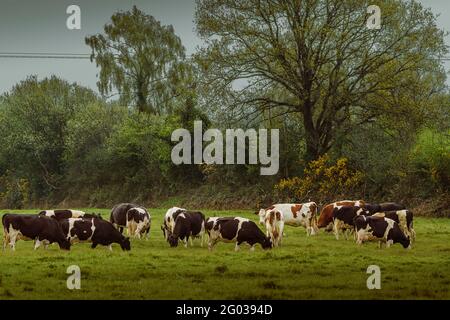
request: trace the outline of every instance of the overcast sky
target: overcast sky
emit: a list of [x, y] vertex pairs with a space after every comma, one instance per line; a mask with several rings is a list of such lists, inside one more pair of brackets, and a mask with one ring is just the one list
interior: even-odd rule
[[[164, 24], [173, 24], [176, 33], [181, 39], [186, 49], [188, 54], [194, 53], [196, 46], [201, 44], [194, 31], [193, 15], [195, 8], [194, 0], [54, 0], [0, 0], [0, 53], [10, 52], [17, 53], [90, 53], [89, 47], [85, 45], [84, 40], [85, 36], [101, 32], [113, 13], [119, 10], [128, 10], [134, 5], [159, 20]], [[0, 94], [10, 90], [12, 86], [29, 75], [34, 74], [41, 78], [54, 74], [71, 82], [75, 82], [93, 89], [97, 91], [96, 84], [97, 70], [94, 64], [87, 60], [28, 59], [0, 58]], [[439, 27], [445, 30], [450, 30], [450, 0], [420, 0], [425, 6], [440, 14], [438, 20]], [[66, 8], [73, 3], [81, 7], [81, 30], [67, 30], [66, 25]], [[450, 72], [450, 63], [446, 63], [446, 68]], [[450, 46], [450, 36], [446, 40]]]

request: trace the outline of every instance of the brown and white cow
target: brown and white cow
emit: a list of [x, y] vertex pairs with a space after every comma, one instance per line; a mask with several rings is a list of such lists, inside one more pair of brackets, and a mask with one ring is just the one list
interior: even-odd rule
[[70, 250], [70, 243], [65, 236], [61, 227], [57, 220], [42, 215], [24, 214], [4, 214], [2, 217], [2, 222], [4, 230], [3, 247], [4, 251], [8, 243], [12, 250], [15, 251], [15, 245], [18, 240], [30, 240], [35, 241], [34, 249], [36, 250], [42, 242], [46, 246], [54, 242], [58, 243], [60, 249]]
[[335, 202], [325, 205], [321, 210], [318, 222], [318, 228], [325, 228], [325, 231], [331, 231], [333, 227], [333, 212], [336, 207], [347, 206], [352, 206], [363, 207], [366, 203], [362, 200], [352, 201], [354, 200], [344, 200], [342, 201]]
[[254, 247], [258, 242], [262, 247], [264, 249], [269, 249], [273, 247], [271, 239], [264, 234], [253, 221], [245, 218], [237, 217], [225, 217], [217, 219], [208, 225], [209, 230], [208, 232], [210, 236], [208, 246], [209, 250], [212, 250], [215, 245], [218, 241], [227, 242], [236, 242], [235, 251], [239, 250], [241, 244], [245, 242], [251, 246], [250, 250], [254, 251]]
[[353, 233], [355, 228], [354, 227], [354, 218], [359, 215], [370, 215], [369, 210], [355, 206], [340, 206], [334, 208], [333, 213], [333, 231], [337, 240], [339, 240], [339, 236], [342, 231], [347, 241], [348, 238], [348, 233]]
[[415, 241], [416, 235], [415, 231], [413, 228], [413, 213], [409, 210], [399, 210], [397, 211], [388, 211], [375, 213], [373, 216], [385, 217], [394, 220], [399, 226], [402, 231], [413, 241]]
[[411, 249], [411, 242], [409, 237], [402, 231], [397, 223], [393, 220], [385, 217], [377, 216], [370, 216], [360, 215], [353, 218], [357, 236], [357, 242], [360, 246], [364, 241], [378, 241], [380, 249], [383, 242], [386, 244], [386, 247], [390, 247], [393, 243], [400, 243], [404, 248]]
[[280, 247], [283, 234], [284, 226], [284, 221], [282, 212], [276, 209], [266, 211], [265, 217], [266, 235], [270, 238], [274, 247]]
[[261, 209], [255, 214], [258, 214], [260, 219], [260, 224], [264, 225], [266, 220], [266, 214], [271, 210], [276, 210], [280, 212], [285, 225], [296, 226], [302, 226], [306, 228], [307, 235], [315, 235], [318, 231], [316, 218], [317, 216], [317, 204], [314, 202], [307, 202], [309, 203], [297, 204], [275, 204], [265, 209]]
[[122, 235], [110, 222], [96, 218], [68, 218], [70, 219], [61, 220], [60, 224], [65, 235], [71, 243], [80, 242], [88, 242], [92, 243], [91, 247], [94, 248], [99, 244], [109, 247], [109, 250], [112, 251], [112, 244], [115, 243], [119, 244], [123, 250], [129, 251], [131, 248], [129, 238]]

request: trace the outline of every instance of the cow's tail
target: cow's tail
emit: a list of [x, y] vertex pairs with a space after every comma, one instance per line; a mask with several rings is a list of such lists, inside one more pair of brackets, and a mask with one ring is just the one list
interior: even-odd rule
[[2, 223], [4, 231], [3, 234], [3, 250], [7, 249], [6, 248], [6, 246], [9, 242], [9, 222], [5, 220], [7, 219], [5, 217], [9, 214], [4, 214], [2, 217]]
[[314, 211], [313, 209], [311, 213], [312, 217], [311, 222], [311, 226], [313, 229], [315, 234], [317, 234], [319, 232], [318, 223], [318, 217], [317, 219], [318, 213], [318, 207], [316, 203], [314, 203]]

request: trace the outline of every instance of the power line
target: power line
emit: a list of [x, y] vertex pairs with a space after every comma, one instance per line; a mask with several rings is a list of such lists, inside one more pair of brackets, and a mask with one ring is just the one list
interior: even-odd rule
[[[90, 59], [91, 54], [81, 53], [52, 53], [20, 52], [0, 52], [0, 58], [26, 59]], [[437, 60], [446, 61], [450, 61], [450, 56], [448, 57], [438, 57]]]
[[90, 54], [78, 53], [35, 53], [27, 52], [29, 53], [17, 52], [0, 52], [0, 58], [4, 58], [27, 59], [90, 59]]

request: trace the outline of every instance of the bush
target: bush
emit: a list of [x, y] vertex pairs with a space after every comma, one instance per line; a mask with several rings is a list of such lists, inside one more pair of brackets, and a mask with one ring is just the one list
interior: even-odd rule
[[348, 158], [339, 158], [334, 164], [330, 159], [328, 155], [324, 155], [315, 160], [310, 162], [305, 169], [303, 177], [295, 177], [286, 179], [282, 179], [279, 183], [274, 186], [275, 191], [278, 197], [289, 201], [298, 202], [303, 202], [309, 200], [321, 201], [355, 193], [360, 194], [360, 189], [362, 186], [364, 176], [362, 172], [349, 168]]

